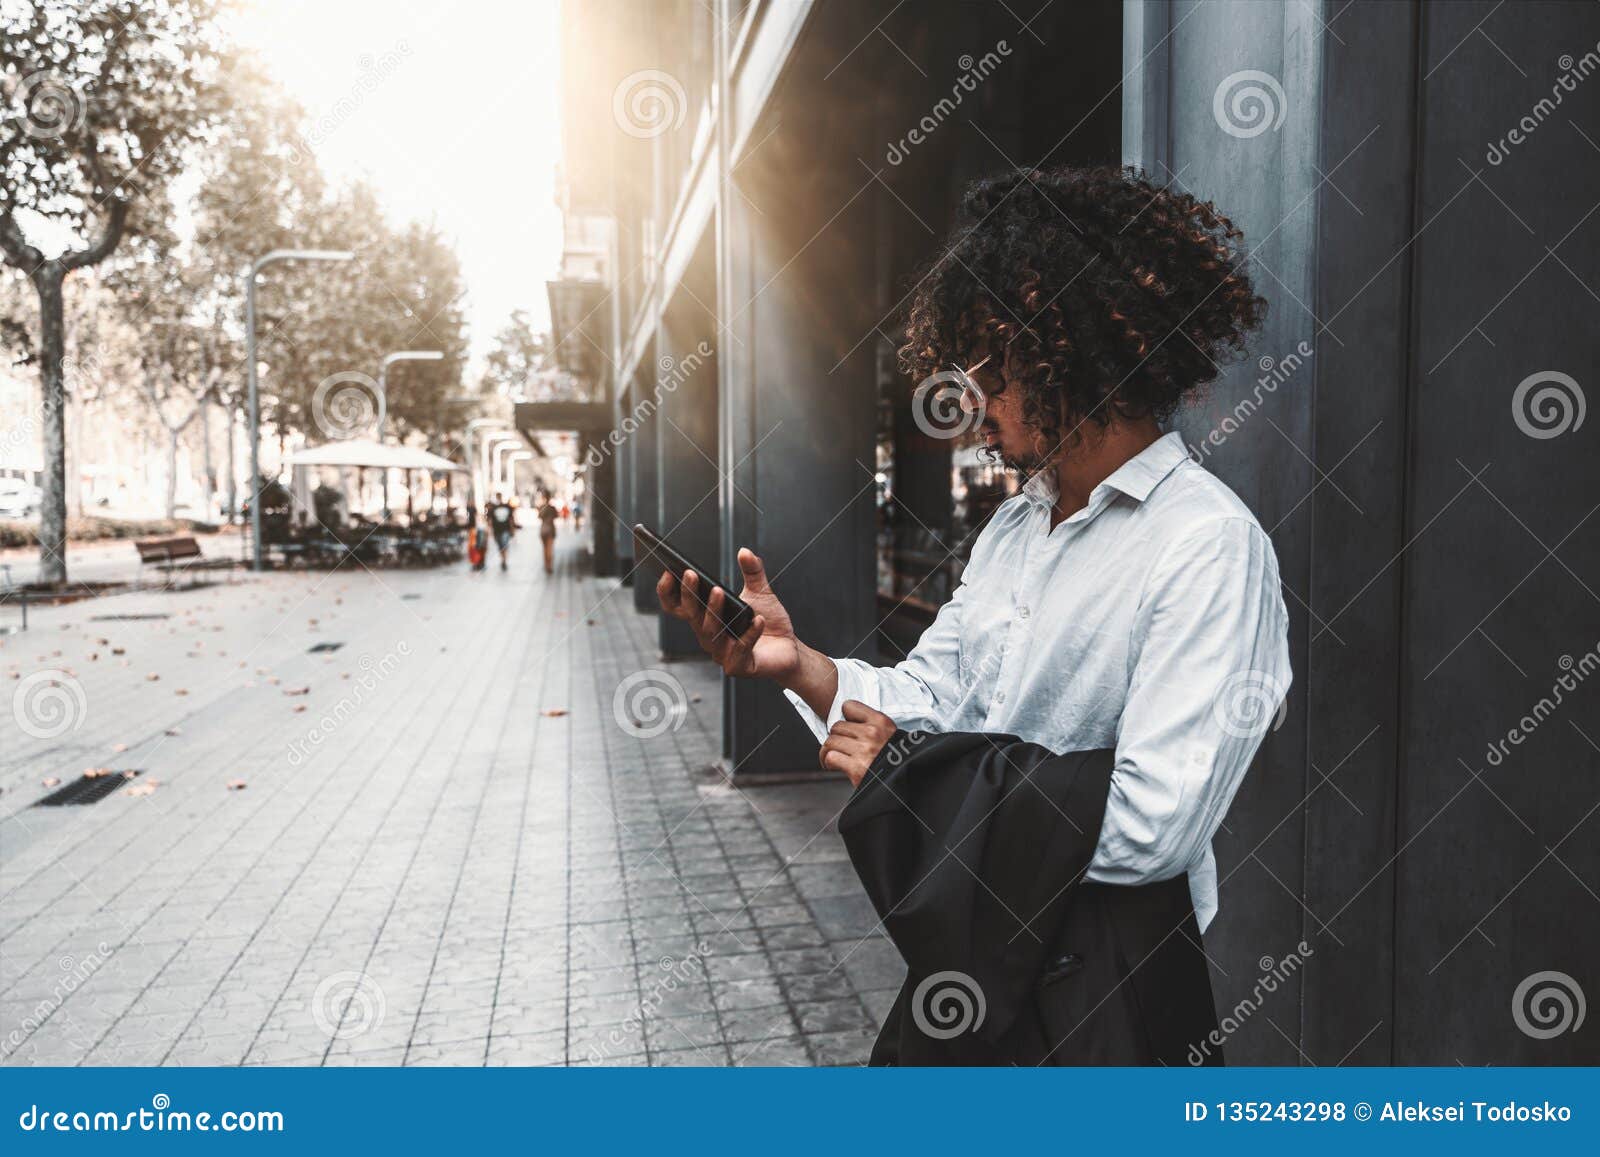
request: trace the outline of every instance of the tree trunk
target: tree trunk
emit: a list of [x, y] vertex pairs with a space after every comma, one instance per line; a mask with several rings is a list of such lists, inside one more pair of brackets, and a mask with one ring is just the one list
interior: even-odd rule
[[77, 483], [67, 488], [66, 507], [69, 518], [82, 516], [83, 512], [81, 479], [82, 475], [81, 464], [83, 453], [83, 431], [85, 408], [82, 390], [78, 388], [68, 400], [72, 436], [66, 443], [64, 459], [67, 476], [76, 479]]
[[63, 368], [64, 347], [63, 284], [65, 270], [52, 260], [38, 267], [32, 278], [39, 298], [42, 401], [41, 415], [42, 491], [39, 531], [40, 553], [40, 578], [45, 583], [63, 587], [67, 581], [66, 550], [66, 489]]
[[227, 435], [227, 484], [226, 488], [228, 521], [231, 525], [237, 520], [238, 510], [237, 504], [236, 417], [235, 407], [231, 405], [225, 408], [225, 416]]
[[177, 471], [177, 461], [181, 429], [168, 427], [167, 432], [167, 444], [166, 448], [167, 468], [165, 503], [165, 517], [169, 522], [176, 518]]
[[211, 441], [210, 404], [208, 398], [202, 397], [199, 403], [200, 433], [202, 446], [203, 500], [203, 517], [208, 523], [212, 516], [212, 510], [216, 487]]

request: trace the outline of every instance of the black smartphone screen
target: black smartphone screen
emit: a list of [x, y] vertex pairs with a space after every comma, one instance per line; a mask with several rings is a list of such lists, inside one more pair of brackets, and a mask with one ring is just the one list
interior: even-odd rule
[[672, 572], [681, 584], [685, 571], [693, 570], [701, 581], [702, 599], [708, 598], [712, 587], [722, 588], [725, 600], [721, 618], [724, 628], [736, 636], [743, 635], [754, 619], [754, 611], [737, 596], [729, 586], [707, 569], [694, 562], [643, 523], [637, 523], [633, 529], [640, 566], [651, 560], [655, 567], [662, 571]]

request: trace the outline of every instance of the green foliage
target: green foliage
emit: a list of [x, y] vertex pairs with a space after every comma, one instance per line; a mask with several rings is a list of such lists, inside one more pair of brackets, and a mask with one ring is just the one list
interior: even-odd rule
[[[68, 540], [72, 542], [137, 539], [179, 534], [208, 533], [218, 529], [212, 524], [190, 519], [170, 519], [136, 520], [92, 517], [67, 519]], [[30, 548], [38, 545], [38, 528], [34, 523], [0, 520], [0, 548]]]

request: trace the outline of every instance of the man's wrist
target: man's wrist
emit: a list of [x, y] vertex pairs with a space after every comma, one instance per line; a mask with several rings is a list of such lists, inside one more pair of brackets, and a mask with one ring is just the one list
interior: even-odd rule
[[779, 686], [797, 696], [819, 716], [826, 718], [838, 691], [838, 667], [831, 658], [797, 640], [798, 660], [792, 673], [778, 679]]

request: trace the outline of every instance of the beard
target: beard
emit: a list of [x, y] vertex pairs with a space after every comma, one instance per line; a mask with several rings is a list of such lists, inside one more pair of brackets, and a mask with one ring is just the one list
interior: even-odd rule
[[1047, 464], [1037, 453], [1032, 452], [1017, 454], [1008, 452], [1001, 443], [986, 443], [980, 452], [983, 456], [1022, 476], [1024, 482]]

